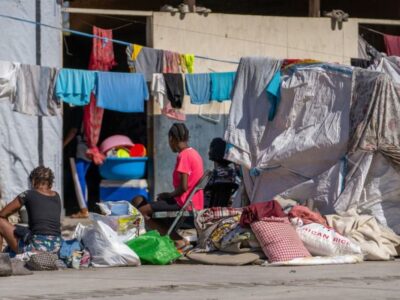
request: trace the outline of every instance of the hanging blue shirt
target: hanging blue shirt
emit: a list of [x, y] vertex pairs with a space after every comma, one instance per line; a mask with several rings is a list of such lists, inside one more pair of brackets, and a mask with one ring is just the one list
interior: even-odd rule
[[279, 69], [274, 75], [268, 85], [267, 88], [266, 93], [267, 91], [267, 96], [271, 106], [270, 107], [269, 113], [268, 120], [271, 121], [273, 120], [276, 114], [280, 100], [280, 85], [281, 73]]
[[91, 71], [68, 69], [62, 69], [59, 73], [57, 78], [55, 92], [57, 98], [72, 105], [77, 106], [82, 106], [88, 104], [90, 101], [90, 96], [95, 86], [96, 72]]
[[98, 72], [98, 80], [96, 96], [97, 102], [97, 106], [107, 109], [122, 112], [133, 112], [140, 113], [144, 112], [144, 101], [149, 99], [149, 93], [145, 79], [142, 73], [127, 73], [105, 72]]
[[233, 88], [236, 72], [222, 72], [220, 73], [210, 73], [211, 83], [211, 100], [222, 101], [231, 99], [231, 93]]
[[186, 80], [186, 87], [187, 91], [191, 98], [191, 103], [200, 105], [203, 104], [209, 104], [211, 96], [211, 91], [210, 87], [211, 83], [210, 74], [206, 73], [199, 73], [197, 74], [186, 74], [185, 78]]

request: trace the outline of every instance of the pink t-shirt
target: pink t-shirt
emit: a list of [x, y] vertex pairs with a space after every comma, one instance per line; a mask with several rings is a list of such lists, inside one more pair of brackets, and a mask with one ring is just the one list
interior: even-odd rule
[[[180, 184], [179, 173], [188, 174], [188, 190], [180, 196], [175, 197], [177, 204], [182, 207], [186, 201], [188, 196], [193, 189], [196, 184], [203, 175], [203, 161], [200, 155], [195, 149], [191, 148], [187, 148], [178, 154], [174, 171], [173, 172], [173, 185], [176, 189]], [[203, 191], [201, 190], [196, 193], [193, 197], [193, 205], [196, 210], [200, 210], [204, 208], [204, 204]]]

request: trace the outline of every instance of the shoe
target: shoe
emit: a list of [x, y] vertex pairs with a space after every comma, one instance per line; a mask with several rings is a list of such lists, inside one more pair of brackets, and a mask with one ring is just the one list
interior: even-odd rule
[[181, 3], [178, 7], [180, 13], [184, 14], [189, 13], [189, 6], [187, 4]]
[[74, 214], [69, 217], [75, 219], [88, 218], [89, 216], [89, 214], [88, 209], [81, 209], [79, 212]]
[[178, 12], [178, 9], [173, 7], [169, 5], [165, 5], [161, 7], [160, 11], [163, 12], [169, 12], [174, 13]]

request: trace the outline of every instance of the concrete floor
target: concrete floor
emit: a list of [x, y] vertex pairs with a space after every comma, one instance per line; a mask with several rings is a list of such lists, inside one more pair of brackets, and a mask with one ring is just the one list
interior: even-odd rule
[[400, 299], [400, 261], [392, 262], [367, 262], [355, 265], [318, 266], [310, 267], [270, 267], [252, 266], [236, 267], [193, 265], [147, 266], [131, 268], [118, 268], [56, 271], [52, 272], [38, 272], [30, 276], [0, 278], [0, 299], [19, 300], [44, 299], [48, 300], [71, 299], [139, 299], [143, 300], [152, 299], [172, 299], [176, 300], [185, 299], [204, 299], [208, 300], [225, 299], [308, 299], [336, 299]]

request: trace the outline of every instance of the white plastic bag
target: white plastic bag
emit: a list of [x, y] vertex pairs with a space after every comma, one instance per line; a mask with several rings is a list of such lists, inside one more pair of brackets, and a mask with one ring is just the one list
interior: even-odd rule
[[90, 219], [94, 221], [101, 221], [107, 225], [117, 233], [118, 238], [121, 242], [125, 242], [137, 237], [142, 234], [146, 232], [140, 229], [143, 228], [140, 220], [137, 217], [129, 215], [123, 216], [106, 216], [94, 213], [90, 213]]
[[[105, 216], [109, 217], [107, 221], [105, 219], [101, 219], [113, 229], [118, 232], [119, 235], [130, 235], [126, 231], [133, 227], [131, 223], [135, 223], [136, 227], [138, 231], [136, 236], [146, 233], [144, 217], [137, 208], [136, 208], [127, 201], [123, 200], [124, 201], [112, 201], [97, 203], [101, 211]], [[112, 215], [112, 207], [115, 205], [126, 205], [128, 208], [128, 215], [122, 215], [120, 216]], [[99, 217], [95, 216], [95, 218], [100, 219]], [[132, 232], [130, 234], [132, 237]]]
[[315, 223], [304, 225], [296, 223], [296, 230], [300, 238], [303, 242], [305, 246], [308, 250], [313, 256], [338, 256], [345, 255], [362, 254], [361, 247], [354, 242], [336, 232], [334, 229], [330, 229], [321, 224]]
[[114, 231], [107, 225], [101, 221], [95, 221], [93, 225], [86, 227], [80, 232], [83, 244], [90, 252], [92, 259], [92, 265], [95, 267], [104, 267], [127, 266], [136, 266], [140, 265], [140, 259], [133, 250], [119, 240], [117, 233]]

